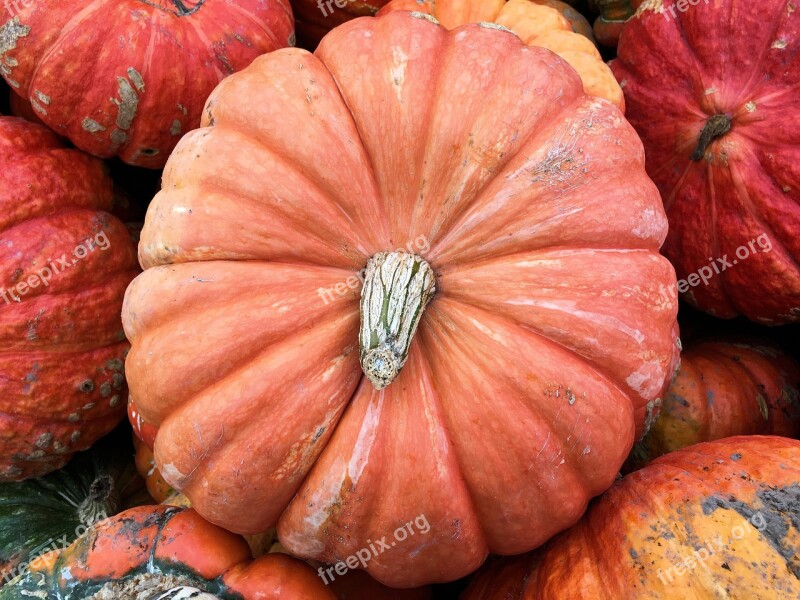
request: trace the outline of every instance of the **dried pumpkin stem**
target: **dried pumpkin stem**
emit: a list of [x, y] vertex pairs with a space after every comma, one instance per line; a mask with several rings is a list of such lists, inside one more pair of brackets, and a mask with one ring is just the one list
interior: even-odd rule
[[110, 475], [105, 474], [97, 477], [90, 486], [88, 494], [78, 507], [78, 517], [81, 522], [88, 526], [93, 524], [104, 518], [114, 515], [120, 510], [120, 497], [115, 485], [114, 480]]
[[696, 148], [691, 157], [694, 162], [699, 161], [703, 158], [708, 147], [712, 141], [727, 134], [731, 130], [732, 122], [729, 116], [724, 114], [718, 114], [709, 118], [700, 134]]
[[383, 389], [395, 379], [407, 360], [410, 345], [425, 307], [434, 295], [436, 286], [434, 273], [429, 264], [419, 256], [403, 252], [382, 252], [376, 254], [368, 261], [361, 298], [361, 323], [359, 337], [361, 367], [376, 389]]

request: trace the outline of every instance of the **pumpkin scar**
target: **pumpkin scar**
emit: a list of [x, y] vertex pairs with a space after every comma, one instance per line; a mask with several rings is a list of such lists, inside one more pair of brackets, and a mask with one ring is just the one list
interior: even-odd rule
[[6, 78], [9, 84], [15, 88], [20, 88], [20, 83], [10, 78], [12, 68], [18, 66], [18, 61], [12, 57], [4, 56], [10, 51], [16, 49], [19, 39], [28, 36], [30, 32], [30, 27], [21, 24], [18, 16], [5, 23], [0, 29], [0, 58], [5, 60], [5, 64], [0, 60], [0, 71]]
[[[111, 102], [119, 107], [116, 122], [116, 128], [111, 134], [111, 141], [115, 151], [128, 140], [126, 130], [129, 130], [138, 111], [139, 93], [144, 92], [145, 85], [141, 74], [132, 67], [128, 67], [127, 72], [130, 82], [125, 77], [117, 76], [119, 98], [112, 98]], [[84, 120], [84, 129], [90, 130], [86, 127], [86, 120]]]
[[17, 43], [20, 38], [29, 36], [30, 31], [30, 27], [21, 24], [18, 15], [4, 24], [0, 29], [0, 58], [4, 57], [6, 53], [16, 48]]

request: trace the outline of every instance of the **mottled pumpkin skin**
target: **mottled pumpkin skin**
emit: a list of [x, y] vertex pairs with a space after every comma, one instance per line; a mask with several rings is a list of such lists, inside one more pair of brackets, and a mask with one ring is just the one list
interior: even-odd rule
[[[124, 225], [107, 212], [112, 206], [112, 186], [101, 161], [76, 150], [67, 150], [48, 129], [13, 117], [0, 117], [0, 258], [0, 480], [7, 481], [42, 475], [63, 466], [76, 451], [83, 450], [111, 430], [125, 414], [124, 358], [129, 347], [122, 330], [120, 314], [125, 288], [138, 272], [135, 248]], [[78, 245], [85, 256], [77, 258]]]
[[640, 466], [661, 455], [696, 443], [738, 435], [768, 434], [797, 438], [800, 434], [800, 365], [777, 348], [755, 344], [718, 341], [698, 343], [682, 353], [680, 370], [676, 379], [665, 396], [659, 417], [644, 439], [635, 445], [630, 462], [630, 467]]
[[605, 600], [686, 599], [774, 600], [800, 597], [800, 441], [770, 436], [741, 436], [698, 444], [661, 457], [643, 469], [625, 477], [598, 500], [576, 526], [552, 540], [538, 553], [491, 562], [475, 579], [462, 600]]
[[589, 37], [575, 31], [566, 11], [575, 11], [570, 6], [562, 3], [558, 5], [542, 0], [392, 0], [378, 14], [384, 14], [392, 11], [403, 10], [422, 12], [434, 16], [445, 28], [452, 29], [468, 23], [488, 22], [504, 26], [518, 35], [526, 44], [547, 48], [560, 56], [580, 74], [587, 94], [607, 99], [621, 110], [625, 110], [624, 95], [614, 76]]
[[22, 9], [10, 17], [5, 12], [0, 30], [0, 72], [18, 94], [29, 100], [37, 115], [56, 132], [69, 138], [77, 147], [102, 158], [118, 156], [128, 164], [160, 169], [182, 134], [199, 126], [201, 109], [209, 93], [222, 78], [247, 66], [259, 54], [294, 44], [293, 17], [287, 0], [238, 0], [231, 2], [212, 0], [104, 0], [85, 6], [60, 0], [40, 0], [16, 4]]
[[[212, 594], [221, 600], [335, 600], [335, 596], [329, 591], [308, 565], [285, 555], [268, 555], [253, 561], [245, 539], [206, 522], [192, 509], [158, 505], [132, 508], [97, 524], [65, 550], [34, 562], [26, 574], [0, 590], [0, 599], [9, 600], [45, 593], [50, 597], [66, 600], [84, 600], [104, 589], [107, 597], [134, 600], [154, 597], [156, 590], [166, 591], [178, 585], [188, 585]], [[167, 586], [140, 583], [137, 592], [151, 586], [147, 592], [135, 593], [132, 580], [151, 581], [168, 577], [182, 579]]]
[[[676, 269], [686, 301], [711, 314], [725, 319], [740, 314], [767, 326], [800, 321], [800, 98], [796, 92], [800, 79], [800, 15], [795, 0], [765, 0], [754, 12], [751, 0], [703, 1], [681, 13], [674, 0], [645, 3], [625, 26], [612, 69], [623, 87], [628, 108], [626, 116], [641, 136], [646, 151], [648, 172], [659, 187], [671, 225], [663, 251]], [[701, 140], [703, 130], [718, 136]]]
[[[608, 102], [584, 95], [578, 75], [550, 52], [526, 45], [513, 33], [471, 24], [450, 32], [422, 15], [400, 11], [346, 23], [326, 36], [315, 54], [288, 48], [257, 59], [250, 68], [225, 80], [209, 99], [202, 128], [185, 136], [169, 160], [161, 191], [150, 205], [139, 249], [144, 272], [128, 289], [123, 319], [132, 347], [127, 368], [138, 428], [158, 427], [153, 449], [165, 481], [184, 492], [205, 518], [241, 533], [259, 533], [278, 523], [280, 540], [293, 554], [333, 564], [421, 516], [431, 525], [367, 562], [370, 575], [395, 588], [459, 578], [477, 568], [488, 552], [523, 553], [578, 520], [589, 500], [611, 485], [665, 380], [672, 377], [678, 354], [675, 333], [676, 301], [662, 298], [658, 288], [675, 286], [673, 269], [658, 252], [667, 228], [657, 191], [644, 172], [642, 147], [621, 113]], [[439, 292], [423, 313], [406, 365], [390, 386], [378, 392], [363, 375], [358, 358], [359, 284], [329, 298], [321, 291], [356, 278], [371, 255], [408, 246], [431, 263]]]

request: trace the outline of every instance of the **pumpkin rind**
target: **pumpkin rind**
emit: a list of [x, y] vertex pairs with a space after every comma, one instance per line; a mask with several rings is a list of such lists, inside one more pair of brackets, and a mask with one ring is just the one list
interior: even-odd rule
[[24, 597], [57, 597], [63, 600], [83, 600], [87, 598], [124, 598], [128, 600], [144, 600], [180, 586], [197, 588], [222, 600], [331, 600], [335, 598], [307, 565], [285, 555], [268, 555], [253, 561], [245, 539], [205, 522], [194, 510], [159, 505], [133, 508], [98, 523], [66, 549], [46, 560], [35, 561], [26, 574], [0, 590], [0, 600]]
[[75, 452], [85, 449], [114, 428], [125, 413], [124, 361], [128, 349], [119, 315], [126, 286], [138, 272], [135, 248], [124, 225], [107, 212], [113, 204], [112, 184], [100, 161], [75, 150], [67, 150], [48, 129], [16, 118], [0, 117], [0, 264], [0, 438], [0, 480], [8, 481], [43, 475], [64, 465]]
[[[409, 10], [429, 14], [441, 22], [449, 30], [468, 23], [483, 22], [496, 23], [516, 33], [526, 44], [549, 48], [566, 61], [580, 74], [587, 94], [607, 99], [621, 110], [625, 110], [624, 95], [612, 72], [602, 59], [589, 36], [575, 31], [571, 20], [567, 17], [566, 9], [575, 10], [567, 5], [559, 6], [544, 0], [409, 0], [391, 0], [378, 14], [401, 10]], [[558, 41], [553, 40], [556, 33]]]
[[[645, 419], [646, 410], [674, 369], [676, 302], [660, 298], [659, 286], [674, 286], [672, 267], [657, 253], [666, 228], [657, 191], [643, 172], [643, 155], [635, 134], [612, 104], [584, 95], [578, 75], [550, 52], [525, 45], [512, 33], [474, 24], [450, 32], [418, 14], [396, 11], [378, 18], [353, 20], [328, 34], [314, 55], [297, 49], [276, 51], [223, 82], [208, 100], [203, 125], [180, 143], [165, 169], [163, 188], [150, 205], [140, 245], [140, 262], [147, 268], [127, 291], [123, 320], [132, 345], [127, 372], [140, 423], [156, 425], [155, 458], [163, 476], [211, 521], [244, 533], [259, 533], [277, 522], [281, 541], [293, 554], [333, 564], [423, 516], [430, 526], [368, 561], [369, 574], [392, 587], [409, 587], [457, 578], [476, 568], [490, 550], [509, 554], [531, 548], [577, 520], [589, 499], [609, 486]], [[362, 377], [358, 354], [359, 272], [375, 254], [404, 248], [427, 260], [437, 277], [437, 294], [422, 314], [405, 366], [395, 381], [379, 392]], [[247, 97], [247, 111], [235, 99]]]
[[119, 156], [126, 164], [161, 169], [181, 135], [198, 126], [203, 105], [208, 94], [222, 78], [245, 67], [259, 54], [294, 44], [293, 17], [287, 0], [238, 0], [234, 3], [199, 0], [189, 3], [172, 0], [102, 0], [85, 7], [56, 0], [25, 2], [0, 28], [0, 73], [18, 93], [29, 101], [40, 119], [88, 153], [104, 158]]
[[710, 341], [696, 344], [683, 352], [679, 374], [664, 398], [659, 418], [644, 439], [636, 444], [629, 462], [632, 467], [640, 466], [659, 456], [693, 444], [738, 435], [775, 435], [789, 437], [800, 437], [800, 365], [780, 350], [770, 346], [740, 342]]
[[740, 436], [699, 444], [665, 455], [616, 484], [595, 503], [577, 525], [552, 540], [540, 551], [519, 557], [497, 560], [476, 576], [463, 600], [636, 600], [670, 598], [718, 598], [722, 589], [730, 600], [793, 598], [800, 597], [800, 521], [800, 441], [768, 436]]
[[767, 0], [755, 12], [749, 1], [702, 2], [685, 10], [673, 0], [644, 3], [624, 29], [612, 69], [623, 87], [628, 108], [626, 116], [642, 138], [647, 156], [647, 170], [660, 189], [671, 227], [663, 251], [677, 270], [680, 291], [688, 302], [717, 317], [728, 318], [741, 314], [759, 323], [773, 325], [800, 321], [800, 118], [800, 105], [796, 91], [800, 81], [800, 14], [793, 0]]

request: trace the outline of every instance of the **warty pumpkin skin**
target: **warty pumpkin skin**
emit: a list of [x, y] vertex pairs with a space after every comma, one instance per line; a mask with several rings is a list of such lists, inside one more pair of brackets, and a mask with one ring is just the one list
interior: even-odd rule
[[687, 599], [774, 600], [800, 597], [800, 441], [774, 436], [738, 436], [691, 446], [666, 455], [621, 480], [593, 504], [578, 524], [532, 554], [490, 562], [475, 578], [461, 600], [604, 600]]
[[240, 0], [224, 2], [200, 0], [104, 0], [85, 5], [59, 0], [12, 2], [18, 10], [4, 15], [0, 31], [0, 72], [16, 92], [28, 100], [42, 121], [85, 151], [103, 158], [119, 156], [124, 162], [141, 167], [161, 168], [181, 135], [199, 125], [201, 109], [209, 93], [222, 78], [247, 66], [257, 55], [294, 44], [293, 16], [287, 0]]
[[124, 225], [109, 213], [113, 202], [112, 184], [100, 161], [76, 150], [67, 150], [48, 129], [13, 117], [0, 117], [0, 260], [0, 482], [42, 475], [62, 467], [75, 452], [85, 449], [112, 429], [125, 415], [124, 359], [129, 347], [122, 330], [120, 312], [125, 288], [138, 272], [135, 248]]
[[307, 565], [286, 555], [272, 554], [253, 560], [248, 546], [243, 538], [206, 522], [194, 510], [161, 505], [132, 508], [98, 523], [65, 550], [52, 553], [32, 563], [28, 572], [0, 590], [0, 600], [15, 600], [22, 597], [44, 597], [65, 600], [139, 600], [193, 598], [205, 600], [336, 600], [334, 596]]
[[393, 0], [378, 12], [382, 14], [399, 10], [406, 10], [425, 13], [435, 17], [445, 28], [452, 29], [467, 23], [487, 22], [502, 25], [517, 34], [527, 44], [546, 48], [558, 54], [578, 72], [582, 80], [587, 94], [607, 99], [621, 110], [625, 110], [624, 95], [612, 72], [605, 63], [591, 39], [573, 30], [572, 24], [566, 15], [546, 2], [537, 0]]
[[800, 321], [800, 98], [795, 91], [800, 83], [800, 14], [793, 0], [770, 0], [760, 3], [756, 12], [748, 0], [722, 0], [700, 3], [682, 12], [674, 0], [645, 3], [625, 26], [612, 69], [626, 92], [627, 118], [637, 130], [645, 146], [647, 170], [660, 189], [671, 226], [663, 251], [678, 271], [679, 289], [690, 303], [717, 317], [728, 318], [741, 314], [762, 324], [773, 325]]
[[800, 364], [777, 348], [758, 344], [722, 341], [708, 341], [694, 345], [683, 352], [679, 374], [664, 398], [659, 417], [643, 440], [636, 444], [629, 462], [631, 467], [640, 466], [661, 455], [697, 443], [738, 435], [764, 434], [791, 437], [800, 437]]
[[93, 445], [91, 449], [77, 454], [67, 466], [42, 478], [10, 483], [0, 484], [0, 587], [17, 576], [30, 561], [54, 549], [61, 550], [71, 543], [92, 524], [130, 507], [152, 502], [144, 487], [144, 482], [138, 475], [131, 457], [131, 443], [125, 443], [130, 429], [125, 425]]
[[[589, 499], [609, 487], [677, 360], [676, 301], [662, 298], [659, 286], [675, 286], [673, 269], [658, 252], [666, 226], [657, 191], [644, 173], [641, 146], [620, 112], [608, 103], [584, 95], [579, 77], [552, 53], [526, 45], [509, 32], [472, 24], [449, 32], [419, 13], [395, 12], [348, 22], [327, 35], [314, 55], [295, 49], [273, 52], [222, 83], [208, 100], [202, 128], [185, 136], [165, 168], [163, 188], [150, 205], [139, 248], [144, 272], [127, 290], [123, 321], [132, 346], [127, 368], [139, 429], [156, 426], [155, 457], [163, 476], [207, 519], [241, 533], [260, 533], [277, 522], [281, 541], [293, 554], [333, 564], [423, 516], [430, 527], [367, 561], [371, 576], [395, 588], [456, 579], [477, 568], [488, 552], [513, 553], [531, 549], [577, 520]], [[361, 373], [359, 272], [384, 254], [414, 260], [417, 275], [434, 273], [436, 294], [422, 313], [404, 367], [389, 386], [379, 390]]]

